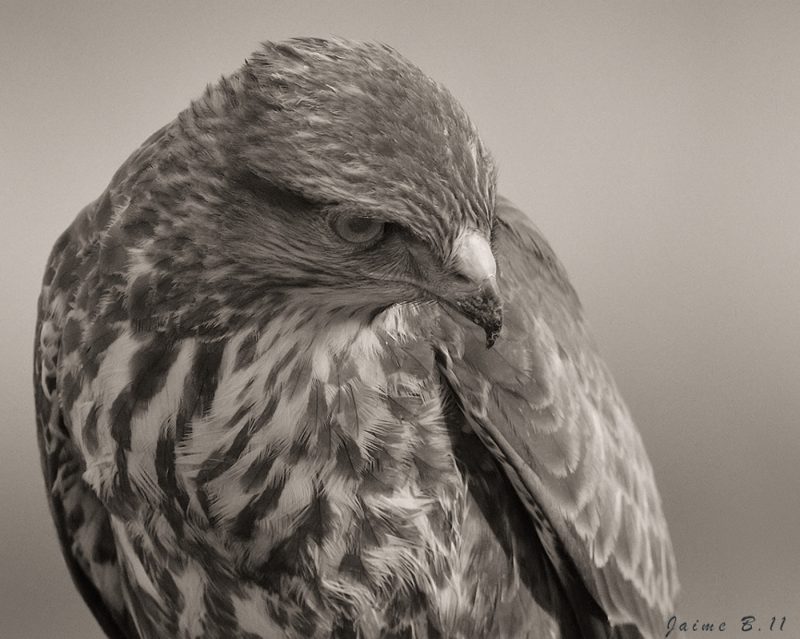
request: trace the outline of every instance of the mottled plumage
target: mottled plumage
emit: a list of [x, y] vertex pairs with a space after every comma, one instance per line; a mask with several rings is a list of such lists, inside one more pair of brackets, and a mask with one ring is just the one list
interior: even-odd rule
[[36, 337], [35, 376], [38, 429], [48, 496], [67, 563], [78, 588], [109, 637], [303, 638], [342, 637], [654, 637], [671, 612], [677, 586], [671, 545], [649, 462], [622, 401], [587, 332], [580, 305], [550, 247], [522, 213], [495, 193], [495, 169], [474, 128], [450, 94], [386, 46], [308, 39], [265, 45], [237, 73], [221, 81], [140, 147], [118, 171], [101, 197], [85, 208], [57, 242], [45, 273]]

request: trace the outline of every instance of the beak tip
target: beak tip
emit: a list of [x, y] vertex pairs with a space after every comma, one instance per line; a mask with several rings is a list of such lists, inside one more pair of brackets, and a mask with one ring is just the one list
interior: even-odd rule
[[465, 281], [475, 288], [465, 292], [463, 284], [459, 285], [461, 291], [451, 298], [449, 303], [466, 317], [484, 330], [486, 338], [486, 348], [492, 348], [499, 336], [503, 324], [502, 301], [497, 282], [497, 266], [488, 239], [474, 231], [463, 235], [458, 242], [455, 252], [456, 258], [455, 262], [456, 270]]
[[494, 278], [490, 279], [485, 284], [477, 295], [461, 299], [451, 303], [460, 313], [484, 330], [486, 349], [493, 348], [500, 334], [503, 324], [503, 313], [502, 302], [499, 296]]
[[502, 327], [502, 313], [498, 308], [489, 321], [484, 320], [480, 325], [484, 330], [486, 338], [486, 348], [489, 349], [493, 347], [499, 337]]

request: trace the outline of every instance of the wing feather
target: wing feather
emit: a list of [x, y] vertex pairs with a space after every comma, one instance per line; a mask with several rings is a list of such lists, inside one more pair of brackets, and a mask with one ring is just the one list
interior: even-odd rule
[[673, 551], [652, 469], [639, 435], [609, 373], [588, 333], [577, 297], [551, 248], [526, 216], [504, 199], [498, 203], [498, 226], [494, 239], [501, 291], [505, 300], [505, 325], [495, 348], [485, 349], [482, 333], [455, 316], [445, 319], [446, 362], [442, 369], [476, 431], [504, 465], [521, 498], [536, 519], [543, 510], [577, 572], [613, 626], [635, 625], [646, 638], [658, 636], [673, 608], [678, 586]]
[[[78, 380], [65, 378], [59, 382], [59, 361], [70, 346], [70, 329], [64, 330], [64, 319], [80, 277], [79, 242], [76, 238], [76, 225], [64, 234], [55, 247], [48, 263], [43, 290], [40, 297], [34, 348], [34, 387], [38, 442], [48, 501], [63, 555], [74, 583], [106, 635], [112, 639], [134, 639], [138, 636], [123, 601], [119, 568], [114, 540], [107, 511], [82, 477], [85, 467], [84, 460], [67, 427], [62, 410], [62, 397], [73, 392]], [[78, 218], [77, 223], [93, 209], [88, 207]]]

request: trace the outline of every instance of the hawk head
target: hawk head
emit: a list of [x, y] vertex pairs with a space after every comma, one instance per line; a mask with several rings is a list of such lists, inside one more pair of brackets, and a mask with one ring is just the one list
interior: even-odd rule
[[446, 90], [387, 46], [334, 40], [297, 39], [278, 44], [266, 43], [238, 72], [221, 80], [142, 147], [114, 179], [118, 193], [126, 195], [131, 229], [144, 210], [150, 234], [137, 240], [132, 269], [147, 274], [148, 307], [173, 312], [186, 326], [219, 326], [271, 312], [288, 299], [302, 299], [318, 308], [336, 309], [367, 321], [395, 303], [434, 300], [458, 310], [484, 329], [490, 346], [501, 329], [501, 304], [496, 285], [496, 266], [490, 242], [494, 220], [495, 172], [491, 158], [461, 107]]

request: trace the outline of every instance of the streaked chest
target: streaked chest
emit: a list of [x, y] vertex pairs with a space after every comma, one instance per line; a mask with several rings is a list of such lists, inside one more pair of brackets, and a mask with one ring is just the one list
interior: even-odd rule
[[353, 549], [381, 544], [385, 551], [390, 539], [407, 539], [419, 518], [426, 518], [450, 489], [455, 468], [450, 439], [443, 418], [440, 388], [429, 343], [409, 338], [402, 330], [388, 331], [385, 326], [357, 330], [347, 325], [325, 329], [284, 333], [282, 329], [238, 336], [227, 345], [220, 359], [219, 376], [210, 410], [191, 423], [191, 430], [177, 445], [176, 465], [186, 484], [197, 486], [197, 503], [193, 504], [237, 543], [245, 544], [248, 562], [271, 557], [273, 547], [300, 534], [313, 538], [319, 552], [314, 558], [322, 575], [334, 575]]
[[[71, 421], [87, 460], [87, 479], [126, 522], [131, 537], [141, 540], [138, 555], [180, 555], [172, 574], [176, 583], [209, 584], [220, 578], [250, 584], [238, 604], [252, 611], [298, 606], [321, 627], [331, 627], [342, 614], [362, 614], [365, 630], [385, 626], [386, 609], [436, 590], [458, 560], [454, 539], [464, 500], [464, 486], [455, 463], [430, 344], [411, 337], [396, 316], [373, 330], [344, 325], [296, 331], [302, 316], [215, 342], [187, 339], [162, 345], [122, 330], [98, 361], [96, 377], [86, 380], [71, 406]], [[181, 593], [184, 609], [208, 615], [204, 594]], [[199, 552], [187, 552], [187, 539]]]

